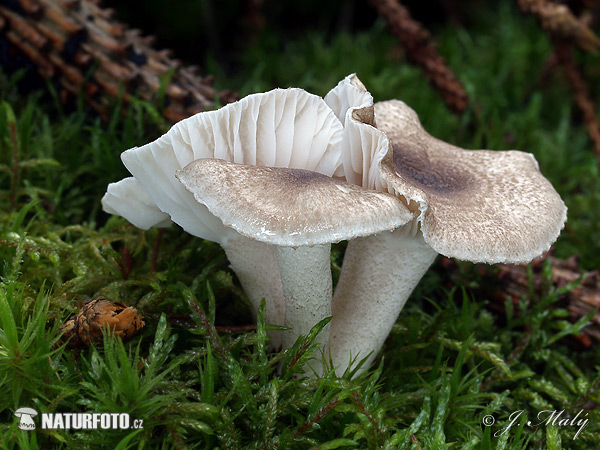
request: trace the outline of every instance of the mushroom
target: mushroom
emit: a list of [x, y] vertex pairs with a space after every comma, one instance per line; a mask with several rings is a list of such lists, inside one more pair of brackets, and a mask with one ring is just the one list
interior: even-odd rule
[[32, 408], [26, 407], [21, 407], [14, 412], [15, 416], [20, 418], [19, 425], [18, 423], [18, 428], [22, 430], [32, 430], [36, 428], [36, 424], [33, 420], [33, 417], [37, 416], [38, 412]]
[[102, 199], [102, 203], [104, 211], [111, 214], [127, 217], [130, 222], [138, 228], [146, 230], [153, 227], [167, 227], [172, 224], [169, 215], [163, 212], [157, 207], [148, 193], [140, 183], [134, 177], [128, 177], [117, 182], [109, 184], [106, 193]]
[[371, 112], [353, 111], [351, 125], [363, 129], [363, 141], [376, 143], [375, 148], [354, 147], [354, 153], [344, 158], [344, 172], [348, 180], [365, 187], [389, 192], [402, 201], [414, 215], [414, 219], [398, 229], [350, 241], [345, 254], [341, 275], [333, 298], [330, 347], [338, 372], [343, 372], [354, 358], [368, 358], [357, 374], [362, 372], [374, 359], [411, 292], [438, 254], [475, 262], [526, 262], [546, 251], [558, 236], [566, 220], [566, 207], [553, 187], [543, 176], [533, 155], [518, 151], [465, 150], [432, 137], [423, 128], [416, 113], [403, 102], [393, 100], [374, 104], [374, 120], [364, 120]]
[[[167, 217], [193, 235], [217, 242], [222, 246], [256, 312], [262, 298], [267, 300], [267, 324], [283, 325], [285, 318], [285, 304], [277, 254], [272, 246], [256, 240], [247, 238], [227, 227], [194, 198], [175, 177], [175, 173], [193, 161], [202, 158], [219, 158], [233, 163], [257, 166], [284, 167], [313, 171], [328, 176], [341, 176], [341, 144], [344, 137], [343, 125], [334, 112], [323, 99], [299, 89], [276, 89], [267, 93], [251, 95], [218, 110], [197, 114], [176, 124], [162, 137], [144, 146], [125, 151], [120, 157], [135, 179], [128, 182], [124, 180], [110, 186], [102, 201], [105, 211], [122, 215], [133, 223], [145, 227], [166, 223]], [[271, 345], [277, 349], [281, 338], [273, 333]], [[344, 111], [341, 106], [338, 111], [341, 115]]]
[[[265, 167], [234, 164], [218, 159], [200, 159], [190, 163], [182, 170], [177, 172], [177, 177], [199, 203], [206, 206], [210, 212], [241, 235], [270, 245], [275, 249], [285, 302], [285, 326], [292, 328], [283, 335], [283, 347], [290, 347], [300, 335], [307, 334], [316, 323], [331, 315], [332, 281], [330, 267], [330, 247], [333, 243], [396, 228], [408, 222], [412, 217], [402, 202], [391, 195], [361, 188], [316, 172], [296, 169]], [[329, 337], [328, 328], [324, 328], [317, 340], [325, 349]], [[317, 373], [321, 373], [320, 360], [311, 366]]]

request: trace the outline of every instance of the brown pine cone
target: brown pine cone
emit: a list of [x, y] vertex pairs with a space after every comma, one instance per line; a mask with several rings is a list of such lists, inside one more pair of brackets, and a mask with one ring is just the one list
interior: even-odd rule
[[102, 296], [87, 302], [79, 313], [68, 321], [61, 329], [65, 330], [62, 339], [63, 342], [70, 338], [68, 345], [69, 348], [83, 347], [89, 347], [92, 342], [101, 342], [103, 337], [102, 333], [102, 329], [108, 327], [113, 334], [120, 337], [124, 340], [130, 339], [140, 328], [144, 326], [144, 322], [135, 308], [127, 306], [120, 302], [113, 302], [105, 300]]

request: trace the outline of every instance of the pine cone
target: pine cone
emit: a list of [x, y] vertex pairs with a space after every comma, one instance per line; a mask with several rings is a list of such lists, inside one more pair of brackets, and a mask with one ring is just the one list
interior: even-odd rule
[[102, 329], [108, 327], [113, 334], [120, 337], [124, 340], [130, 339], [140, 328], [144, 326], [144, 322], [135, 308], [127, 306], [120, 302], [112, 302], [105, 300], [101, 297], [87, 302], [79, 313], [68, 321], [61, 329], [65, 331], [62, 337], [63, 342], [70, 338], [68, 348], [89, 347], [92, 342], [101, 342], [103, 338]]

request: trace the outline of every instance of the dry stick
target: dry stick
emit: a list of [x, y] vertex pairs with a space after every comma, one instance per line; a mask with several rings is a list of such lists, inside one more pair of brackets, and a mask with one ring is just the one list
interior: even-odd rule
[[408, 59], [420, 66], [431, 83], [441, 94], [448, 107], [453, 111], [460, 114], [467, 108], [469, 102], [468, 97], [460, 82], [439, 54], [431, 41], [429, 32], [413, 19], [407, 9], [398, 0], [370, 0], [378, 12], [385, 20], [392, 33], [399, 39], [407, 54]]
[[573, 58], [569, 45], [556, 39], [555, 38], [554, 43], [555, 52], [560, 63], [564, 68], [566, 76], [571, 85], [576, 102], [583, 115], [583, 119], [589, 135], [594, 147], [594, 151], [599, 158], [600, 156], [600, 125], [597, 119], [595, 103], [592, 99], [587, 85]]
[[600, 40], [583, 21], [574, 16], [567, 6], [558, 4], [544, 0], [517, 0], [521, 10], [534, 16], [545, 30], [553, 36], [556, 57], [565, 70], [566, 75], [572, 87], [577, 105], [581, 109], [586, 127], [593, 144], [596, 155], [600, 158], [600, 126], [596, 117], [596, 109], [585, 80], [576, 65], [571, 53], [569, 42], [588, 52], [595, 52], [600, 46]]
[[545, 30], [555, 37], [568, 40], [583, 50], [590, 52], [596, 51], [600, 46], [600, 40], [588, 26], [577, 18], [570, 10], [567, 6], [544, 0], [518, 0], [519, 6], [523, 12], [531, 14], [535, 17], [542, 27]]
[[201, 111], [214, 108], [215, 102], [223, 104], [237, 99], [237, 95], [229, 91], [219, 92], [212, 87], [213, 77], [199, 77], [196, 67], [185, 67], [178, 61], [172, 58], [169, 51], [157, 51], [152, 46], [153, 38], [141, 36], [139, 30], [133, 30], [111, 19], [112, 10], [100, 8], [96, 0], [14, 0], [14, 8], [8, 9], [0, 0], [0, 35], [4, 35], [11, 45], [10, 51], [18, 51], [34, 63], [42, 77], [51, 79], [60, 85], [59, 98], [63, 99], [83, 94], [85, 101], [102, 116], [106, 116], [110, 104], [108, 99], [122, 93], [123, 100], [128, 103], [135, 97], [154, 102], [162, 92], [165, 99], [164, 117], [171, 121], [177, 121]]
[[257, 325], [241, 325], [239, 326], [215, 326], [216, 331], [222, 333], [236, 333], [240, 332], [253, 331], [257, 329]]

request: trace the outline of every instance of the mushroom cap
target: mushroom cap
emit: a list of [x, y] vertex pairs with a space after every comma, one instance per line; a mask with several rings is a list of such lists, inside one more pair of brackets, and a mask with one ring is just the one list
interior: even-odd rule
[[239, 165], [216, 159], [199, 159], [189, 164], [176, 174], [180, 181], [194, 196], [196, 200], [204, 205], [227, 226], [250, 238], [282, 246], [298, 246], [324, 244], [369, 235], [402, 226], [414, 217], [399, 199], [386, 193], [368, 190], [312, 171], [295, 169]]
[[300, 89], [277, 89], [264, 93], [251, 95], [217, 110], [197, 114], [176, 124], [164, 135], [155, 141], [141, 147], [128, 150], [121, 155], [123, 162], [130, 172], [144, 187], [158, 208], [167, 214], [186, 231], [196, 236], [222, 243], [234, 236], [176, 180], [175, 172], [195, 160], [201, 158], [218, 158], [237, 163], [250, 165], [299, 168], [316, 171], [328, 175], [333, 175], [341, 164], [341, 143], [343, 136], [343, 127], [333, 112], [321, 98]]
[[105, 212], [122, 216], [138, 228], [146, 230], [152, 227], [167, 227], [172, 224], [169, 215], [163, 212], [159, 209], [143, 186], [134, 177], [129, 177], [114, 183], [110, 183], [105, 194], [102, 199], [102, 205]]
[[25, 414], [26, 415], [36, 416], [39, 414], [38, 413], [35, 409], [27, 407], [22, 407], [17, 409], [14, 413], [15, 416], [20, 417]]
[[388, 192], [404, 198], [411, 209], [421, 211], [418, 218], [425, 241], [440, 254], [476, 262], [519, 262], [528, 261], [546, 251], [558, 236], [566, 220], [566, 206], [551, 184], [541, 173], [533, 155], [518, 151], [465, 150], [432, 137], [423, 128], [416, 113], [402, 101], [392, 100], [375, 104], [375, 118], [378, 129], [384, 132], [390, 140], [392, 147], [380, 164], [382, 178], [387, 185]]
[[376, 129], [375, 124], [373, 98], [355, 74], [351, 74], [338, 83], [339, 84], [325, 96], [324, 100], [335, 113], [344, 126], [344, 130], [342, 162], [342, 174], [348, 182], [370, 189], [385, 190], [385, 186], [378, 175], [379, 166], [378, 162], [382, 160], [387, 152], [390, 144], [385, 134]]
[[347, 118], [348, 112], [355, 108], [373, 106], [373, 100], [372, 96], [366, 89], [364, 85], [354, 73], [346, 77], [337, 84], [324, 98], [325, 103], [331, 108], [340, 122], [345, 126]]

